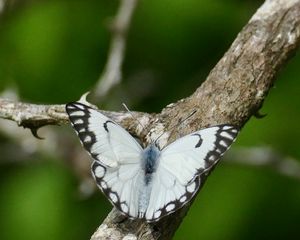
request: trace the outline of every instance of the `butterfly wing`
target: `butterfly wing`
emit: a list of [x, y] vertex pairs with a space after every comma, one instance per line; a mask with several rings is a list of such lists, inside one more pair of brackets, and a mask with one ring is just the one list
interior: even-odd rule
[[92, 165], [92, 173], [98, 186], [111, 202], [122, 212], [133, 217], [137, 216], [138, 212], [138, 198], [136, 189], [142, 181], [142, 173], [140, 169], [141, 154], [143, 150], [141, 147], [130, 134], [116, 123], [98, 111], [79, 102], [66, 104], [66, 110], [69, 116], [70, 120], [80, 139], [82, 144], [92, 157], [95, 160]]
[[138, 204], [139, 197], [137, 189], [140, 189], [143, 177], [138, 164], [124, 164], [117, 168], [106, 167], [98, 161], [94, 161], [92, 165], [92, 170], [93, 176], [98, 186], [104, 194], [115, 207], [124, 214], [130, 217], [137, 218], [139, 213]]
[[234, 127], [230, 125], [221, 125], [201, 130], [186, 136], [174, 142], [167, 147], [160, 153], [159, 162], [156, 172], [153, 173], [153, 180], [147, 208], [145, 215], [139, 216], [139, 206], [140, 190], [144, 188], [144, 173], [141, 169], [140, 161], [143, 151], [140, 145], [131, 137], [129, 133], [101, 113], [79, 102], [67, 104], [66, 109], [70, 119], [83, 145], [95, 160], [92, 165], [92, 172], [97, 184], [102, 191], [115, 206], [122, 212], [131, 217], [144, 217], [148, 222], [160, 220], [160, 218], [173, 212], [180, 208], [190, 200], [195, 195], [201, 184], [201, 175], [210, 170], [229, 147], [236, 137], [238, 130]]
[[66, 110], [69, 116], [69, 118], [85, 149], [89, 152], [93, 159], [108, 167], [116, 167], [121, 164], [139, 163], [141, 155], [143, 149], [131, 135], [116, 123], [98, 111], [79, 102], [71, 103], [66, 105]]
[[153, 185], [148, 207], [146, 214], [146, 220], [151, 221], [157, 221], [162, 217], [171, 213], [177, 210], [190, 201], [198, 190], [201, 184], [201, 175], [209, 171], [218, 161], [220, 158], [230, 146], [237, 136], [238, 129], [230, 125], [219, 125], [195, 132], [177, 140], [165, 148], [161, 153], [158, 167], [153, 178]]

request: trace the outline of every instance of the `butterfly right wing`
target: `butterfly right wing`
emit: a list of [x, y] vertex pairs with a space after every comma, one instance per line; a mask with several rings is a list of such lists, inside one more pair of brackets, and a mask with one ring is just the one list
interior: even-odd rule
[[204, 174], [208, 172], [219, 160], [234, 141], [238, 134], [238, 130], [235, 126], [223, 124], [203, 129], [183, 137], [170, 144], [161, 152], [159, 165], [153, 179], [153, 186], [145, 218], [148, 222], [157, 221], [161, 218], [177, 210], [182, 207], [193, 198], [201, 185], [201, 181]]
[[111, 202], [115, 206], [123, 213], [135, 218], [138, 214], [138, 190], [143, 178], [140, 166], [142, 148], [129, 133], [107, 117], [96, 110], [78, 102], [66, 104], [66, 109], [70, 120], [80, 139], [83, 146], [90, 154], [94, 160], [91, 170], [98, 186]]

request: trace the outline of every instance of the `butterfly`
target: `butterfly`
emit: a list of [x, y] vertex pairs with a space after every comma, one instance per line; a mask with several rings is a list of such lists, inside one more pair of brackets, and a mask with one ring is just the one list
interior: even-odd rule
[[151, 222], [157, 221], [181, 208], [190, 201], [197, 192], [201, 184], [201, 176], [206, 173], [215, 165], [237, 137], [238, 129], [232, 125], [226, 124], [210, 127], [197, 131], [178, 139], [161, 150], [155, 142], [143, 149], [139, 143], [124, 129], [115, 122], [96, 110], [80, 102], [74, 102], [66, 105], [66, 110], [72, 125], [79, 137], [82, 144], [94, 160], [91, 167], [92, 174], [98, 186], [111, 203], [123, 214], [133, 219], [139, 218]]

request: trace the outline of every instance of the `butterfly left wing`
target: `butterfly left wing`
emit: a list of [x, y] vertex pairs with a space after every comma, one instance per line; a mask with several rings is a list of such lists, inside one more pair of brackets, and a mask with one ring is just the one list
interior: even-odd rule
[[190, 201], [198, 190], [201, 184], [201, 175], [210, 170], [215, 165], [230, 146], [237, 136], [238, 130], [237, 128], [231, 125], [220, 125], [212, 127], [206, 128], [188, 135], [177, 140], [162, 150], [157, 170], [153, 179], [153, 185], [150, 197], [149, 205], [146, 214], [146, 221], [157, 221], [162, 217], [171, 213], [184, 206], [189, 201]]
[[98, 111], [79, 102], [66, 104], [66, 110], [69, 116], [70, 120], [80, 139], [82, 144], [92, 157], [95, 160], [92, 165], [92, 173], [96, 181], [97, 185], [113, 205], [123, 213], [131, 217], [137, 217], [139, 212], [138, 207], [138, 190], [143, 180], [143, 175], [140, 166], [141, 156], [143, 149], [129, 133], [116, 123]]

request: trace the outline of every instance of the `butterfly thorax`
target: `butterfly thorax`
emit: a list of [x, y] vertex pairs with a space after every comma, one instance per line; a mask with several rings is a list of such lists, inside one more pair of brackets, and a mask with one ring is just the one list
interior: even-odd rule
[[143, 150], [142, 156], [142, 169], [144, 170], [145, 176], [145, 180], [146, 186], [151, 180], [152, 175], [156, 170], [158, 165], [158, 161], [160, 153], [160, 151], [153, 143]]

